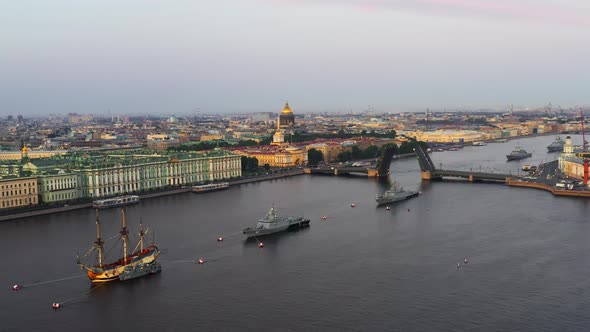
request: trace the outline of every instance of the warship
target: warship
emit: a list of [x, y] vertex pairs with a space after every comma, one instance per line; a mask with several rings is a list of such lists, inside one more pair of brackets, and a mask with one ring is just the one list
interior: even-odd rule
[[390, 189], [386, 191], [383, 195], [376, 195], [376, 200], [379, 205], [396, 202], [409, 199], [417, 196], [421, 193], [414, 191], [404, 190], [403, 187], [398, 187], [395, 181]]
[[563, 149], [565, 142], [558, 136], [551, 144], [547, 146], [548, 152], [559, 152], [563, 151]]
[[284, 231], [292, 229], [296, 229], [309, 226], [310, 219], [299, 217], [277, 216], [273, 205], [264, 218], [260, 219], [255, 227], [250, 227], [243, 229], [243, 233], [249, 237], [253, 237], [266, 235]]
[[132, 253], [128, 255], [128, 237], [129, 233], [126, 224], [126, 218], [125, 207], [122, 210], [122, 229], [119, 233], [119, 237], [123, 243], [123, 257], [111, 263], [105, 263], [104, 250], [103, 246], [104, 242], [101, 237], [100, 220], [98, 210], [96, 210], [96, 227], [97, 237], [91, 249], [84, 255], [83, 259], [95, 251], [97, 252], [97, 261], [95, 265], [83, 264], [79, 257], [76, 262], [81, 268], [87, 271], [88, 276], [92, 283], [98, 283], [119, 280], [126, 280], [131, 279], [152, 273], [156, 273], [161, 271], [161, 266], [156, 260], [160, 253], [159, 249], [154, 243], [144, 248], [144, 237], [146, 233], [141, 222], [139, 235], [140, 239]]
[[516, 145], [512, 152], [510, 154], [506, 155], [508, 161], [524, 159], [532, 156], [532, 153], [530, 153], [523, 149], [518, 145]]

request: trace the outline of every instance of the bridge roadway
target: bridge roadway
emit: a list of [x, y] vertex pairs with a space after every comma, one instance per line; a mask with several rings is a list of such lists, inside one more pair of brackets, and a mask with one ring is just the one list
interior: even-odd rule
[[513, 176], [509, 174], [493, 173], [488, 173], [467, 171], [451, 170], [443, 170], [435, 169], [431, 175], [431, 179], [456, 178], [468, 179], [470, 182], [479, 181], [507, 182]]

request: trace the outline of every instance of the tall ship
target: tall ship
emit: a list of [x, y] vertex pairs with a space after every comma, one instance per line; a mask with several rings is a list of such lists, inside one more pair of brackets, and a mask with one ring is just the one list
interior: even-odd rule
[[217, 183], [202, 185], [197, 185], [192, 187], [192, 191], [196, 193], [201, 193], [220, 190], [228, 189], [229, 188], [229, 184], [228, 182], [224, 182], [222, 183]]
[[301, 228], [309, 226], [310, 219], [302, 217], [277, 216], [273, 205], [264, 218], [260, 219], [255, 227], [250, 227], [243, 229], [243, 233], [249, 237], [261, 236], [280, 232], [288, 230]]
[[146, 233], [143, 229], [143, 225], [140, 221], [139, 241], [133, 250], [129, 255], [128, 251], [129, 233], [126, 224], [126, 218], [125, 208], [122, 209], [122, 227], [118, 237], [122, 240], [123, 246], [123, 250], [122, 257], [112, 262], [105, 263], [104, 242], [101, 237], [100, 219], [98, 210], [96, 210], [96, 231], [97, 237], [92, 247], [82, 259], [84, 259], [93, 252], [97, 251], [97, 261], [93, 265], [82, 263], [79, 257], [77, 263], [81, 268], [87, 271], [88, 276], [92, 283], [99, 283], [117, 280], [128, 280], [150, 274], [156, 273], [161, 271], [161, 265], [156, 261], [160, 254], [159, 248], [154, 244], [144, 246], [144, 237]]
[[548, 152], [559, 152], [563, 151], [563, 148], [565, 144], [565, 141], [562, 140], [560, 136], [556, 137], [554, 141], [549, 145], [547, 147]]
[[400, 186], [397, 186], [397, 183], [395, 181], [389, 190], [385, 191], [383, 195], [376, 195], [376, 200], [379, 205], [387, 204], [409, 199], [415, 197], [417, 197], [420, 193], [416, 191], [404, 190], [404, 188]]
[[532, 156], [532, 153], [530, 153], [523, 149], [518, 145], [516, 145], [512, 152], [510, 154], [506, 155], [508, 161], [518, 160], [527, 158]]
[[139, 196], [135, 195], [128, 195], [126, 196], [121, 196], [110, 198], [97, 200], [93, 201], [93, 208], [98, 209], [104, 209], [108, 208], [117, 207], [139, 203]]

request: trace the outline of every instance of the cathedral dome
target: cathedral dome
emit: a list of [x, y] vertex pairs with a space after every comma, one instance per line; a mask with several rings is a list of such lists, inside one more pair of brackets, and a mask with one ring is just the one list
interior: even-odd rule
[[293, 114], [293, 112], [289, 106], [288, 102], [287, 101], [284, 107], [281, 112], [281, 115], [289, 115]]

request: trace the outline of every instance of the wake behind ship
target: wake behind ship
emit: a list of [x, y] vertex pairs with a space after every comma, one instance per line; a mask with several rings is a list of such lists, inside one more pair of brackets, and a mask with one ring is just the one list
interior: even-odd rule
[[249, 227], [244, 229], [242, 233], [250, 237], [261, 236], [285, 231], [291, 229], [295, 229], [309, 226], [310, 220], [302, 217], [295, 217], [277, 216], [275, 212], [274, 205], [267, 213], [264, 218], [259, 220], [256, 227]]
[[142, 223], [140, 222], [139, 242], [132, 253], [128, 255], [128, 230], [126, 226], [126, 218], [125, 207], [122, 210], [122, 229], [119, 233], [123, 243], [123, 257], [111, 263], [105, 263], [104, 251], [103, 244], [105, 243], [101, 238], [100, 220], [98, 210], [96, 210], [96, 224], [97, 238], [93, 245], [83, 259], [93, 252], [97, 251], [97, 261], [95, 265], [89, 265], [81, 263], [79, 258], [77, 263], [81, 268], [86, 270], [89, 278], [94, 283], [98, 283], [119, 280], [126, 280], [135, 278], [150, 274], [156, 273], [161, 271], [161, 266], [156, 260], [161, 252], [154, 243], [144, 248], [144, 232]]

